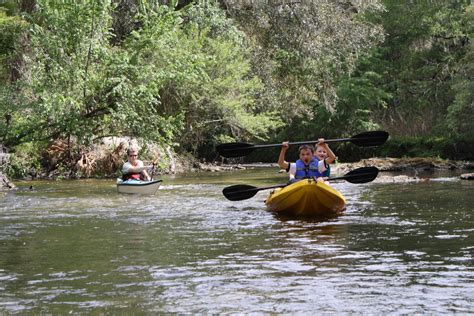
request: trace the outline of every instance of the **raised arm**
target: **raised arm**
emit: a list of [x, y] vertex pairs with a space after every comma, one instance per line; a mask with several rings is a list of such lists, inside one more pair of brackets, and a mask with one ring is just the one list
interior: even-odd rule
[[289, 166], [289, 163], [285, 161], [285, 156], [286, 152], [289, 147], [289, 142], [287, 141], [285, 142], [283, 142], [282, 145], [279, 157], [278, 163], [280, 167], [281, 168], [287, 170]]
[[325, 144], [324, 138], [319, 138], [318, 141], [317, 145], [324, 147], [327, 153], [327, 156], [325, 160], [326, 164], [328, 165], [334, 162], [336, 159], [337, 158], [333, 152], [330, 148], [326, 142]]

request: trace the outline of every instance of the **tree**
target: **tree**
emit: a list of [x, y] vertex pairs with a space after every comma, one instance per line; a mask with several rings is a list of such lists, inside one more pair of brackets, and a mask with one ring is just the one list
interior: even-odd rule
[[118, 43], [114, 41], [111, 25], [114, 7], [110, 1], [67, 3], [50, 0], [37, 1], [37, 10], [29, 16], [28, 38], [30, 47], [24, 52], [25, 56], [21, 79], [10, 89], [18, 92], [3, 100], [3, 110], [12, 112], [12, 128], [2, 125], [4, 141], [11, 146], [22, 142], [72, 138], [79, 143], [89, 143], [97, 138], [110, 135], [134, 136], [166, 143], [178, 141], [186, 148], [195, 149], [206, 140], [216, 141], [224, 135], [239, 137], [264, 137], [268, 131], [276, 125], [271, 111], [255, 107], [254, 98], [261, 89], [260, 81], [250, 74], [243, 36], [215, 3], [210, 2], [192, 5], [178, 11], [172, 6], [143, 2], [134, 18], [139, 26]]
[[387, 35], [383, 44], [374, 51], [369, 67], [363, 66], [368, 70], [378, 74], [379, 78], [375, 83], [388, 94], [392, 97], [385, 108], [375, 109], [375, 121], [382, 125], [394, 135], [413, 136], [424, 136], [440, 134], [444, 134], [445, 120], [448, 106], [453, 102], [454, 94], [451, 85], [457, 70], [456, 65], [466, 52], [467, 37], [464, 20], [462, 14], [466, 6], [466, 2], [422, 2], [418, 1], [406, 3], [392, 0], [385, 0], [386, 11], [382, 14], [372, 16], [373, 22], [382, 24]]
[[246, 2], [227, 0], [225, 2], [229, 11], [237, 19], [253, 45], [253, 71], [264, 81], [266, 93], [262, 98], [262, 102], [271, 102], [282, 114], [284, 120], [288, 124], [303, 117], [315, 117], [314, 105], [319, 104], [331, 112], [336, 109], [338, 99], [336, 91], [339, 80], [344, 76], [353, 71], [359, 56], [363, 54], [382, 38], [382, 29], [377, 25], [369, 22], [363, 18], [364, 13], [381, 10], [380, 2], [375, 1], [353, 4], [343, 1], [331, 2], [311, 1], [277, 2]]
[[466, 29], [469, 35], [469, 41], [466, 41], [467, 51], [463, 58], [457, 63], [458, 71], [454, 78], [453, 90], [455, 94], [453, 103], [448, 107], [447, 124], [449, 130], [453, 132], [454, 136], [467, 139], [474, 139], [474, 79], [474, 43], [471, 38], [474, 38], [474, 3], [467, 7], [463, 17], [465, 18], [466, 24]]

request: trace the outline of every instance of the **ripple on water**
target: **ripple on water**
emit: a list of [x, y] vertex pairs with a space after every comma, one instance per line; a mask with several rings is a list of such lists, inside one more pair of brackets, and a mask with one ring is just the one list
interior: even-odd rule
[[264, 210], [264, 201], [268, 192], [260, 192], [252, 199], [236, 202], [227, 201], [221, 194], [222, 187], [236, 182], [236, 173], [226, 180], [212, 178], [213, 184], [172, 182], [163, 185], [156, 196], [116, 195], [114, 185], [91, 182], [62, 189], [57, 183], [43, 192], [38, 184], [37, 191], [6, 195], [0, 203], [0, 312], [63, 313], [270, 313], [307, 314], [316, 310], [320, 313], [410, 313], [470, 313], [473, 309], [472, 255], [474, 248], [469, 238], [473, 230], [471, 210], [473, 201], [471, 195], [460, 192], [458, 181], [402, 185], [384, 184], [354, 185], [340, 182], [334, 186], [346, 196], [348, 206], [343, 216], [323, 222], [279, 217]]

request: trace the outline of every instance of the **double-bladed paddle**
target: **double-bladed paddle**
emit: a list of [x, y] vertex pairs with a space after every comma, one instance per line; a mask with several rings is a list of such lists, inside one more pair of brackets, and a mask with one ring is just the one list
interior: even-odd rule
[[[283, 144], [265, 144], [259, 145], [237, 142], [235, 143], [226, 143], [216, 146], [216, 150], [221, 156], [229, 158], [241, 157], [248, 155], [258, 148], [280, 147]], [[381, 145], [388, 139], [389, 135], [386, 131], [368, 131], [348, 138], [330, 139], [325, 140], [325, 143], [330, 143], [348, 141], [356, 145], [364, 147], [371, 147]], [[313, 140], [311, 141], [290, 142], [289, 145], [298, 145], [314, 143], [317, 142]]]
[[[287, 186], [287, 184], [281, 184], [265, 187], [256, 187], [248, 185], [234, 185], [227, 187], [222, 190], [223, 194], [228, 200], [235, 201], [243, 200], [248, 199], [256, 195], [257, 192], [263, 190], [278, 188]], [[362, 167], [357, 169], [356, 169], [349, 172], [343, 176], [328, 178], [328, 180], [345, 180], [351, 183], [365, 183], [373, 181], [377, 177], [379, 170], [375, 167]]]

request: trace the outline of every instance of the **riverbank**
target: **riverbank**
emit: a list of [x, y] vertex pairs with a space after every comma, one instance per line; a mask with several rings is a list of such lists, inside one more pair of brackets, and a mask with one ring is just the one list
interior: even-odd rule
[[[177, 150], [172, 146], [130, 137], [103, 137], [86, 146], [78, 143], [74, 138], [65, 140], [58, 139], [47, 144], [27, 144], [9, 149], [0, 146], [0, 172], [12, 179], [69, 179], [92, 178], [115, 178], [121, 176], [121, 168], [127, 157], [127, 149], [131, 146], [139, 148], [139, 158], [147, 165], [155, 164], [154, 175], [171, 174], [181, 174], [191, 172], [222, 172], [261, 167], [265, 166], [278, 168], [277, 163], [227, 163], [243, 161], [238, 159], [228, 160], [220, 160], [217, 155], [212, 158], [199, 160], [191, 153]], [[376, 166], [380, 171], [399, 172], [412, 171], [416, 176], [417, 172], [437, 169], [456, 170], [474, 170], [474, 161], [467, 161], [443, 159], [434, 156], [430, 158], [422, 157], [396, 158], [376, 158], [360, 159], [352, 163], [337, 163], [332, 166], [332, 174], [342, 174], [357, 168], [367, 166]], [[344, 159], [347, 161], [354, 161], [348, 159], [357, 159], [357, 155], [353, 152], [353, 157]], [[380, 154], [379, 157], [386, 157], [388, 154]], [[378, 157], [375, 152], [372, 157]], [[338, 148], [341, 153], [343, 148]]]
[[[438, 170], [474, 170], [474, 161], [456, 161], [437, 158], [427, 158], [423, 157], [413, 158], [391, 158], [375, 158], [363, 159], [358, 162], [352, 163], [338, 163], [331, 166], [332, 171], [338, 173], [344, 173], [357, 168], [371, 166], [377, 167], [380, 171], [385, 172], [421, 171]], [[218, 165], [219, 164], [204, 165], [202, 170], [209, 171], [225, 171], [234, 168], [245, 169], [263, 167], [278, 167], [277, 163], [252, 163], [254, 164]]]
[[[474, 162], [468, 161], [457, 161], [434, 158], [417, 157], [415, 158], [376, 158], [362, 159], [361, 161], [353, 163], [338, 163], [331, 166], [332, 174], [337, 174], [341, 175], [358, 168], [362, 167], [375, 166], [382, 172], [373, 182], [380, 183], [394, 183], [419, 182], [430, 181], [425, 177], [419, 176], [419, 173], [438, 170], [474, 170]], [[243, 169], [270, 167], [279, 168], [276, 163], [255, 163], [251, 164], [224, 165], [210, 164], [201, 164], [202, 171], [221, 172]], [[459, 177], [464, 180], [473, 180], [474, 178], [470, 173], [465, 173]], [[405, 173], [409, 172], [414, 175], [395, 175], [387, 173]]]
[[[420, 157], [416, 158], [376, 158], [362, 159], [361, 161], [353, 163], [338, 163], [331, 166], [332, 174], [337, 174], [341, 175], [360, 167], [373, 166], [377, 167], [381, 172], [374, 182], [385, 183], [417, 182], [428, 181], [427, 178], [419, 176], [418, 174], [427, 171], [442, 170], [466, 170], [466, 173], [460, 178], [469, 180], [474, 178], [469, 176], [468, 170], [474, 170], [474, 162], [468, 161], [456, 161], [437, 158], [429, 158]], [[165, 163], [161, 165], [154, 175], [173, 174], [182, 174], [194, 172], [227, 172], [259, 168], [278, 168], [277, 163], [224, 164], [217, 162], [210, 163], [200, 162], [190, 155], [177, 155], [169, 151], [165, 151], [166, 157]], [[112, 178], [117, 176], [117, 171], [113, 173], [113, 169], [108, 169], [110, 171], [104, 174], [94, 173], [85, 174], [85, 173], [74, 174], [70, 171], [61, 173], [58, 169], [49, 173], [45, 171], [41, 172], [21, 178], [26, 180], [37, 179], [92, 178]], [[15, 189], [15, 185], [10, 181], [6, 175], [0, 173], [0, 189], [5, 190]], [[403, 175], [383, 174], [384, 172], [389, 173], [404, 173], [408, 172], [412, 175]], [[116, 170], [120, 170], [121, 161], [115, 159]]]

